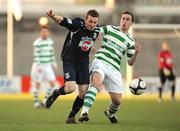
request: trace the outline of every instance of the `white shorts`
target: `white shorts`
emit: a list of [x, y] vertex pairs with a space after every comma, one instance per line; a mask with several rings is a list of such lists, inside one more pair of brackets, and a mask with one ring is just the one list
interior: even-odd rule
[[52, 67], [52, 64], [42, 64], [38, 65], [35, 63], [33, 63], [31, 71], [31, 77], [34, 82], [41, 82], [46, 80], [49, 81], [54, 81], [55, 79], [55, 74]]
[[103, 80], [104, 85], [105, 83], [105, 88], [107, 92], [121, 93], [122, 95], [123, 91], [123, 83], [121, 73], [114, 68], [114, 67], [107, 63], [101, 60], [95, 59], [92, 63], [91, 68], [92, 74], [93, 72], [97, 72], [102, 76]]

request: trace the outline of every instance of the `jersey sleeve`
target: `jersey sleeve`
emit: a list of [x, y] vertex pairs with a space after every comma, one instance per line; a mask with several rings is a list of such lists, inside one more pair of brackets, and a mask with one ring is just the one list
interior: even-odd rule
[[126, 56], [127, 54], [127, 60], [129, 60], [135, 53], [135, 43], [134, 42], [128, 47], [127, 51]]
[[111, 27], [111, 25], [105, 25], [107, 26], [99, 27], [100, 29], [100, 33], [102, 33], [104, 35], [108, 34], [109, 31]]
[[60, 25], [65, 27], [69, 30], [73, 32], [74, 32], [80, 29], [83, 24], [82, 20], [79, 18], [71, 19], [63, 17], [65, 18], [63, 20], [60, 24], [59, 22]]
[[98, 27], [96, 27], [94, 31], [94, 36], [93, 37], [94, 41], [98, 39], [100, 35], [100, 28]]

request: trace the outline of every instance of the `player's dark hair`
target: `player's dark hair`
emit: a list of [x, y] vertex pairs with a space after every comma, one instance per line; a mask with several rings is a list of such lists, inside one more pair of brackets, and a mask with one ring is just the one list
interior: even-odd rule
[[40, 26], [39, 30], [41, 31], [43, 29], [47, 29], [48, 31], [48, 26]]
[[128, 11], [125, 11], [121, 14], [124, 15], [122, 14], [127, 14], [131, 16], [132, 20], [133, 23], [134, 21], [134, 15], [132, 13]]
[[86, 19], [88, 16], [96, 17], [99, 17], [99, 13], [94, 9], [93, 10], [89, 10], [86, 15]]
[[46, 26], [41, 26], [40, 29], [48, 29], [48, 27]]

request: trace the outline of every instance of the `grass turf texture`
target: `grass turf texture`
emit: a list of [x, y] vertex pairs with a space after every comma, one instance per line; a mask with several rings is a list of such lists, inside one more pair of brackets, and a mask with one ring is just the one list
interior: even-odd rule
[[[95, 103], [90, 111], [89, 115], [90, 119], [87, 123], [82, 123], [84, 124], [79, 123], [75, 125], [66, 125], [65, 121], [71, 108], [73, 100], [60, 100], [56, 101], [52, 108], [48, 110], [43, 108], [39, 109], [34, 109], [33, 106], [32, 100], [0, 100], [0, 130], [3, 131], [37, 131], [35, 130], [42, 131], [56, 131], [54, 130], [63, 131], [157, 131], [180, 131], [180, 102], [178, 101], [170, 102], [172, 101], [164, 101], [163, 103], [159, 103], [154, 99], [145, 100], [141, 100], [130, 98], [132, 99], [124, 99], [119, 112], [116, 114], [119, 120], [119, 124], [111, 124], [109, 120], [104, 116], [103, 112], [107, 107], [109, 102], [107, 99], [103, 100], [98, 99]], [[76, 122], [79, 117], [79, 113], [76, 118]]]

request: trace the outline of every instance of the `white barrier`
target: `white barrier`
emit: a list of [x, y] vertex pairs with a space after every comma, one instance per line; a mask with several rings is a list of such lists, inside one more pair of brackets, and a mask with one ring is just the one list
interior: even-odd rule
[[16, 76], [12, 78], [8, 78], [5, 76], [0, 76], [0, 93], [20, 93], [21, 91], [21, 78], [22, 77]]
[[[11, 79], [10, 79], [5, 76], [0, 76], [0, 93], [21, 93], [23, 89], [22, 84], [23, 86], [22, 81], [22, 77], [18, 76], [15, 76]], [[159, 77], [140, 77], [146, 82], [147, 86], [146, 92], [149, 93], [157, 93], [158, 89], [159, 85], [160, 87], [160, 82]], [[177, 77], [176, 80], [176, 93], [179, 93], [180, 95], [180, 77]], [[170, 90], [169, 86], [168, 88], [169, 83], [167, 82], [164, 88], [164, 92], [169, 92]], [[43, 85], [42, 83], [42, 88], [40, 89], [44, 92], [47, 86], [50, 86], [46, 83], [44, 83]], [[124, 91], [126, 95], [128, 91], [129, 93], [129, 90], [127, 86], [125, 89], [124, 87]], [[124, 86], [129, 84], [126, 84], [126, 80], [123, 79]], [[62, 85], [59, 85], [58, 82], [56, 88], [58, 88]], [[78, 93], [78, 90], [76, 89], [75, 93]], [[100, 91], [102, 92], [106, 91], [104, 90]], [[32, 91], [32, 89], [29, 90]]]
[[[146, 82], [147, 86], [146, 92], [149, 93], [154, 93], [158, 91], [158, 87], [160, 86], [160, 81], [159, 77], [140, 77]], [[176, 93], [180, 93], [180, 78], [178, 78], [180, 77], [176, 78]], [[164, 92], [166, 92], [170, 91], [170, 83], [167, 81], [166, 80], [165, 87], [163, 89]]]

